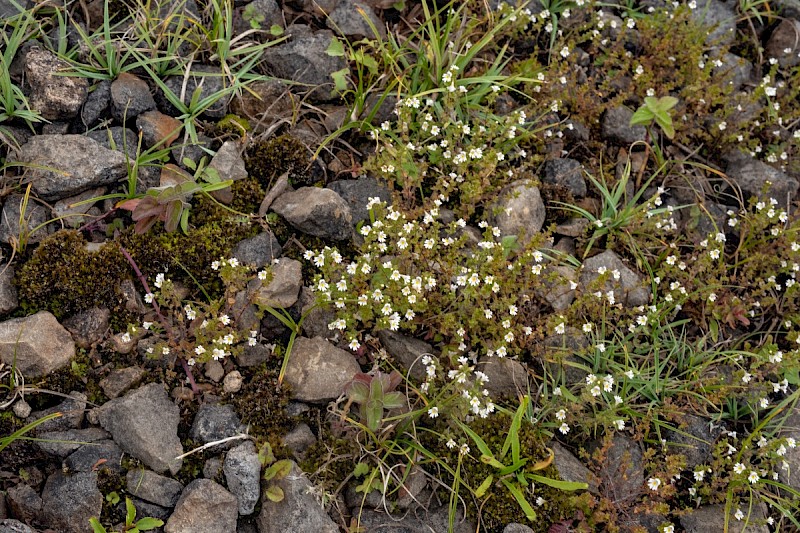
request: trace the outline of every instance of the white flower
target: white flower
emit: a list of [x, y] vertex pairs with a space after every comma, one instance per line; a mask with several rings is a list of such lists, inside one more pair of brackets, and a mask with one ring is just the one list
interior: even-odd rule
[[438, 417], [439, 413], [439, 411], [438, 407], [434, 406], [428, 410], [428, 414], [431, 418], [435, 418]]
[[152, 322], [145, 321], [142, 323], [142, 327], [146, 330], [150, 330], [148, 329], [152, 326]]
[[267, 278], [267, 274], [266, 270], [262, 270], [258, 272], [258, 279], [262, 281], [266, 280]]
[[650, 478], [647, 483], [649, 489], [653, 491], [657, 491], [660, 487], [662, 483], [662, 481], [658, 478]]
[[741, 463], [736, 463], [733, 468], [733, 470], [736, 474], [740, 474], [744, 472], [745, 470], [745, 466]]
[[227, 326], [228, 325], [231, 323], [230, 318], [225, 314], [224, 314], [219, 317], [219, 319], [220, 323]]
[[459, 450], [460, 455], [464, 456], [464, 455], [468, 454], [470, 450], [469, 446], [465, 443], [463, 444], [462, 444]]
[[455, 448], [457, 444], [456, 443], [453, 439], [449, 439], [446, 444], [446, 446], [450, 449], [451, 449]]
[[570, 428], [567, 423], [562, 423], [560, 427], [558, 429], [561, 433], [565, 435], [569, 432]]
[[558, 410], [555, 414], [556, 419], [560, 421], [564, 421], [566, 418], [566, 412], [564, 408]]
[[162, 273], [160, 273], [156, 275], [156, 276], [154, 284], [157, 288], [161, 288], [163, 283], [165, 279], [165, 275]]
[[622, 419], [618, 419], [614, 421], [614, 423], [617, 428], [617, 430], [621, 430], [620, 431], [625, 429], [625, 421]]
[[145, 302], [148, 303], [148, 304], [153, 302], [154, 301], [154, 297], [153, 293], [146, 293], [144, 297]]
[[121, 336], [121, 340], [123, 343], [127, 343], [131, 341], [131, 337], [129, 333], [127, 332], [126, 332]]
[[744, 517], [745, 516], [741, 509], [737, 509], [734, 515], [737, 521], [741, 521]]

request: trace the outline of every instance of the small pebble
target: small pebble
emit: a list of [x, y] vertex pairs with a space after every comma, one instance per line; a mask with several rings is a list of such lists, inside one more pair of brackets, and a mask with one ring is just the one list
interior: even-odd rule
[[26, 419], [30, 414], [32, 410], [31, 406], [23, 399], [21, 399], [14, 403], [12, 410], [15, 416], [21, 419]]
[[215, 382], [219, 382], [224, 375], [224, 369], [219, 361], [211, 360], [205, 364], [205, 375], [210, 379]]
[[234, 370], [226, 375], [223, 382], [223, 389], [225, 393], [234, 393], [239, 392], [242, 386], [243, 380], [241, 373], [238, 370]]

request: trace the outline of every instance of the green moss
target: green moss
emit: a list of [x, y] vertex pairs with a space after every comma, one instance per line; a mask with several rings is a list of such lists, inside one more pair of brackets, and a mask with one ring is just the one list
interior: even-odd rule
[[217, 122], [207, 133], [213, 136], [229, 138], [241, 138], [251, 129], [249, 121], [247, 119], [234, 114], [228, 114]]
[[283, 173], [288, 172], [290, 182], [296, 186], [312, 185], [315, 181], [310, 172], [311, 162], [309, 151], [305, 145], [298, 139], [289, 135], [284, 135], [256, 143], [247, 150], [245, 160], [245, 166], [250, 176], [255, 177], [265, 189], [269, 189], [274, 181]]
[[230, 398], [230, 402], [241, 418], [243, 423], [250, 425], [250, 434], [257, 439], [269, 442], [276, 456], [281, 454], [283, 448], [282, 439], [293, 427], [295, 422], [284, 413], [289, 401], [288, 389], [284, 386], [279, 388], [277, 384], [278, 371], [270, 367], [268, 362], [257, 367], [251, 368], [244, 377], [242, 389]]

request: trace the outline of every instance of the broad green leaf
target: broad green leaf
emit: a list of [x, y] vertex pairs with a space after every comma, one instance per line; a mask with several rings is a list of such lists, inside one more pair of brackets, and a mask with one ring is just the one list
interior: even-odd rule
[[651, 110], [643, 106], [635, 111], [630, 120], [630, 126], [643, 125], [647, 125], [651, 123], [654, 118], [654, 115]]
[[522, 510], [525, 514], [528, 520], [532, 521], [536, 519], [536, 513], [532, 506], [527, 501], [523, 493], [516, 484], [505, 479], [502, 479], [503, 483], [513, 495]]
[[486, 492], [490, 487], [494, 479], [493, 475], [490, 474], [476, 489], [474, 493], [477, 498], [481, 498]]
[[385, 394], [383, 402], [384, 408], [389, 409], [400, 408], [406, 405], [406, 398], [404, 394], [398, 391], [393, 391]]
[[126, 524], [133, 524], [136, 514], [136, 510], [133, 503], [130, 499], [126, 497], [125, 503], [126, 507]]
[[274, 36], [278, 36], [283, 35], [284, 31], [282, 27], [276, 24], [270, 27], [270, 34]]
[[262, 466], [274, 463], [276, 459], [273, 453], [272, 448], [269, 442], [265, 442], [263, 446], [259, 449], [258, 453], [258, 457], [260, 462]]
[[360, 381], [353, 381], [348, 385], [346, 394], [349, 399], [354, 402], [360, 404], [366, 403], [368, 401], [370, 388], [364, 383]]
[[149, 531], [156, 528], [163, 526], [165, 524], [162, 520], [150, 517], [146, 517], [141, 519], [136, 522], [136, 526], [139, 530], [144, 531]]
[[369, 473], [370, 469], [369, 465], [364, 462], [360, 462], [356, 464], [356, 465], [353, 471], [353, 477], [359, 478], [364, 476]]
[[485, 463], [499, 469], [505, 468], [505, 465], [489, 454], [482, 454], [480, 458], [481, 462]]
[[345, 55], [343, 43], [337, 38], [333, 37], [326, 51], [327, 55], [335, 57], [342, 57]]
[[481, 453], [486, 456], [493, 457], [493, 454], [483, 439], [478, 435], [470, 428], [461, 422], [457, 420], [454, 421], [461, 427], [461, 429], [467, 433], [476, 445]]
[[267, 498], [271, 501], [276, 503], [281, 502], [284, 498], [284, 494], [283, 490], [279, 487], [275, 485], [271, 485], [266, 489], [265, 494]]
[[97, 518], [93, 517], [89, 519], [89, 522], [92, 527], [93, 531], [93, 533], [107, 533], [107, 530], [102, 525]]
[[347, 77], [349, 74], [349, 68], [345, 68], [331, 73], [331, 77], [334, 82], [334, 91], [339, 93], [343, 93], [347, 88], [348, 84], [347, 81]]
[[264, 475], [264, 479], [268, 480], [275, 479], [280, 479], [284, 478], [291, 472], [292, 466], [292, 461], [284, 459], [276, 462], [266, 469]]
[[656, 116], [656, 121], [669, 139], [674, 139], [675, 132], [672, 121], [671, 117], [668, 116], [665, 118], [659, 115]]

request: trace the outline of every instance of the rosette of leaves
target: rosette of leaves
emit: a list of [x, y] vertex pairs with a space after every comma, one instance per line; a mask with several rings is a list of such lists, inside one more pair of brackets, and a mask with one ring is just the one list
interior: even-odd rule
[[395, 370], [389, 374], [378, 371], [373, 375], [362, 373], [356, 374], [348, 385], [345, 392], [348, 398], [348, 404], [355, 403], [359, 405], [359, 411], [361, 420], [371, 432], [375, 433], [380, 429], [384, 410], [403, 407], [407, 402], [404, 393], [394, 390], [402, 380], [402, 375]]
[[[136, 520], [136, 510], [132, 501], [126, 497], [125, 506], [126, 504], [126, 516], [124, 526], [120, 533], [138, 533], [144, 531], [150, 531], [159, 528], [164, 525], [163, 521], [159, 519], [151, 517], [146, 517]], [[94, 533], [113, 533], [108, 531], [100, 522], [96, 517], [92, 517], [89, 521]], [[114, 492], [108, 496], [114, 495], [118, 498]], [[107, 497], [107, 500], [112, 500]]]

